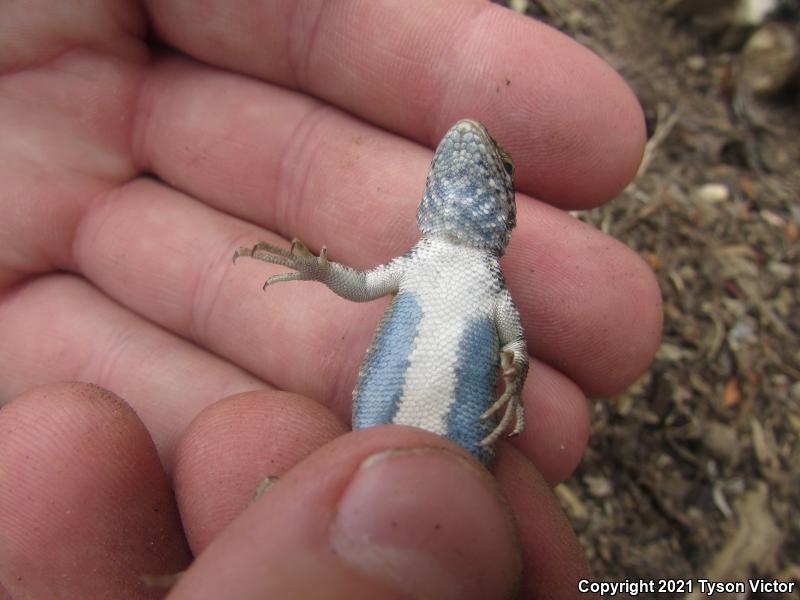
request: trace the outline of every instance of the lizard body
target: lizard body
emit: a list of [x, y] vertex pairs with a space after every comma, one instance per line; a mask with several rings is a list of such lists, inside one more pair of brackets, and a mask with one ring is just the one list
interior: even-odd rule
[[[365, 356], [353, 394], [353, 428], [359, 428], [385, 423], [412, 425], [443, 435], [462, 445], [488, 467], [494, 455], [493, 444], [514, 422], [510, 435], [518, 434], [525, 425], [521, 394], [528, 368], [528, 357], [519, 316], [503, 279], [498, 261], [508, 243], [516, 218], [512, 162], [479, 122], [462, 119], [447, 132], [436, 150], [416, 217], [423, 238], [405, 254], [372, 269], [363, 272], [328, 260], [325, 246], [316, 257], [295, 239], [289, 251], [263, 242], [236, 250], [234, 257], [246, 256], [292, 268], [295, 272], [272, 276], [265, 285], [290, 280], [311, 280], [323, 282], [338, 295], [356, 301], [367, 301], [389, 294], [396, 294], [380, 323]], [[498, 368], [502, 369], [505, 386], [498, 399], [496, 390]]]

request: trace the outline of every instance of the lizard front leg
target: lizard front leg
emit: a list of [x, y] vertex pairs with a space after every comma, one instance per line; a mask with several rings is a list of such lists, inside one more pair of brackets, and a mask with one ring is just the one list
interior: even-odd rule
[[299, 239], [294, 238], [289, 249], [282, 248], [262, 241], [251, 247], [241, 247], [235, 251], [233, 258], [234, 262], [241, 257], [249, 257], [258, 260], [287, 267], [296, 271], [269, 277], [262, 288], [281, 282], [306, 280], [322, 282], [338, 295], [350, 300], [362, 302], [371, 300], [388, 294], [397, 292], [405, 258], [399, 257], [385, 264], [367, 271], [360, 271], [328, 259], [326, 246], [322, 246], [319, 256], [314, 255]]

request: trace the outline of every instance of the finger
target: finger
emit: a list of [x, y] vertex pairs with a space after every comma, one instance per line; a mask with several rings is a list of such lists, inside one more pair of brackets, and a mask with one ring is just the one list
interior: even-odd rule
[[523, 567], [523, 586], [521, 598], [591, 598], [596, 596], [578, 592], [578, 582], [583, 579], [591, 579], [589, 569], [584, 559], [578, 541], [546, 482], [526, 458], [510, 447], [502, 447], [493, 470], [515, 516], [521, 543]]
[[175, 446], [181, 433], [199, 411], [220, 398], [240, 391], [266, 387], [265, 383], [239, 368], [158, 327], [114, 303], [82, 280], [69, 275], [55, 275], [35, 279], [5, 297], [0, 306], [0, 397], [10, 398], [39, 383], [78, 379], [95, 383], [124, 396], [147, 427], [157, 446], [165, 467], [170, 470]]
[[535, 466], [545, 480], [551, 485], [561, 482], [571, 475], [583, 457], [589, 437], [591, 424], [587, 399], [578, 387], [562, 374], [540, 361], [532, 360], [527, 383], [523, 391], [525, 426], [522, 433], [507, 441], [522, 452]]
[[176, 454], [174, 486], [187, 536], [194, 554], [198, 554], [254, 500], [254, 493], [267, 477], [280, 477], [313, 452], [350, 429], [317, 402], [295, 394], [257, 391], [237, 395], [218, 402], [201, 412], [192, 422], [183, 435]]
[[0, 540], [0, 580], [13, 597], [121, 598], [135, 596], [160, 597], [160, 592], [139, 589], [142, 574], [172, 573], [186, 567], [190, 558], [169, 486], [150, 437], [132, 410], [110, 393], [87, 384], [59, 384], [33, 389], [0, 410]]
[[541, 204], [521, 205], [519, 211], [520, 229], [512, 238], [507, 259], [504, 266], [509, 288], [521, 313], [530, 353], [567, 375], [589, 396], [608, 396], [618, 393], [632, 383], [647, 369], [660, 343], [662, 326], [662, 301], [660, 289], [651, 268], [636, 254], [612, 238], [558, 210]]
[[[412, 597], [461, 598], [507, 598], [517, 583], [519, 562], [514, 531], [501, 498], [488, 474], [474, 462], [438, 448], [454, 446], [431, 434], [416, 429], [391, 426], [371, 428], [340, 437], [300, 463], [225, 529], [200, 556], [173, 592], [175, 598], [217, 597], [223, 592], [236, 598], [265, 597], [340, 598], [356, 597], [387, 598]], [[396, 451], [417, 446], [416, 450]]]
[[638, 103], [621, 78], [595, 55], [555, 30], [490, 3], [473, 1], [378, 3], [345, 2], [296, 5], [292, 0], [266, 4], [239, 2], [208, 3], [200, 13], [191, 1], [149, 2], [149, 10], [157, 30], [167, 42], [204, 61], [308, 92], [381, 126], [433, 146], [452, 123], [466, 116], [483, 120], [516, 160], [519, 187], [556, 205], [574, 207], [594, 205], [616, 194], [635, 173], [644, 145], [644, 122]]

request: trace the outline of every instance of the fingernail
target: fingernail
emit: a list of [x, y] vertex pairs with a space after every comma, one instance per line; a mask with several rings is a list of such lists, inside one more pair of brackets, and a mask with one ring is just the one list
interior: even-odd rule
[[339, 556], [367, 574], [414, 598], [471, 599], [507, 598], [513, 590], [520, 574], [520, 561], [513, 526], [499, 492], [487, 474], [456, 454], [444, 450], [428, 448], [385, 451], [371, 456], [361, 464], [339, 502], [332, 532], [332, 543]]

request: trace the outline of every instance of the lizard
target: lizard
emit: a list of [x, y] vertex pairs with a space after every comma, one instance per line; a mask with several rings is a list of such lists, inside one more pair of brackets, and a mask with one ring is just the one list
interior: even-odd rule
[[[304, 280], [322, 282], [335, 293], [352, 301], [365, 302], [390, 294], [395, 296], [383, 315], [361, 365], [353, 394], [352, 428], [388, 423], [416, 426], [444, 436], [461, 445], [488, 468], [494, 457], [494, 442], [510, 428], [509, 438], [522, 432], [525, 423], [521, 392], [527, 376], [529, 360], [519, 313], [506, 286], [499, 263], [517, 221], [512, 160], [479, 122], [464, 118], [448, 129], [435, 151], [416, 218], [422, 237], [408, 252], [372, 269], [361, 271], [328, 259], [326, 245], [315, 255], [295, 237], [289, 249], [262, 242], [235, 250], [233, 261], [243, 256], [287, 267], [294, 271], [271, 276], [262, 287], [282, 282]], [[497, 372], [502, 371], [505, 386], [498, 397]]]

